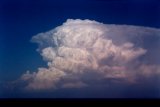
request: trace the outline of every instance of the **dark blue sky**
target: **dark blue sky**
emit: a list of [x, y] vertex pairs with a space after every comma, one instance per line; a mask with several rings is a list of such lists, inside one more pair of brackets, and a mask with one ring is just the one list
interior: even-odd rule
[[40, 66], [46, 66], [45, 62], [42, 59], [38, 52], [36, 52], [37, 45], [30, 42], [31, 37], [38, 33], [47, 31], [57, 26], [62, 24], [64, 22], [69, 18], [76, 19], [87, 19], [94, 20], [108, 24], [123, 24], [143, 26], [153, 27], [160, 28], [160, 0], [0, 0], [0, 81], [13, 80], [18, 77], [27, 70], [35, 71]]

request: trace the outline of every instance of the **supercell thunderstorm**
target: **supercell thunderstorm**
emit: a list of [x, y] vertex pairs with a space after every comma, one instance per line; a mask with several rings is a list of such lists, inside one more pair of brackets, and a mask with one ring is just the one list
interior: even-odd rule
[[[82, 20], [78, 19], [74, 20], [69, 18], [66, 22], [61, 25], [50, 31], [33, 36], [32, 41], [39, 44], [39, 48], [37, 50], [41, 55], [46, 62], [47, 62], [48, 68], [39, 67], [37, 72], [27, 72], [21, 76], [21, 80], [28, 82], [24, 89], [31, 90], [41, 90], [63, 88], [77, 88], [86, 87], [92, 84], [93, 81], [97, 82], [103, 80], [107, 81], [105, 82], [106, 86], [108, 79], [115, 80], [125, 83], [129, 84], [133, 84], [138, 82], [140, 78], [150, 78], [156, 75], [160, 75], [160, 71], [159, 62], [158, 64], [150, 60], [148, 56], [153, 56], [152, 49], [148, 49], [144, 44], [143, 38], [154, 36], [158, 36], [159, 38], [160, 31], [159, 29], [126, 25], [122, 25], [104, 24], [99, 22], [88, 20]], [[152, 63], [147, 63], [147, 61], [150, 62]]]

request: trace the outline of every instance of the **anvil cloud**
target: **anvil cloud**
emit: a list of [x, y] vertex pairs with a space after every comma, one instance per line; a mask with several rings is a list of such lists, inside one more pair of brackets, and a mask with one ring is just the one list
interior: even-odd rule
[[62, 88], [77, 88], [90, 86], [93, 81], [96, 82], [103, 80], [107, 86], [107, 79], [118, 80], [116, 81], [132, 84], [138, 82], [140, 78], [150, 78], [155, 75], [160, 74], [160, 70], [159, 63], [158, 64], [148, 58], [148, 56], [152, 56], [155, 55], [153, 49], [149, 48], [145, 45], [145, 39], [143, 39], [147, 37], [154, 36], [159, 37], [160, 30], [155, 28], [143, 27], [127, 25], [121, 25], [105, 24], [98, 22], [90, 20], [82, 20], [78, 19], [74, 20], [69, 18], [66, 22], [61, 25], [50, 31], [33, 36], [32, 41], [38, 43], [39, 45], [38, 51], [41, 55], [48, 65], [48, 68], [39, 67], [37, 72], [27, 72], [21, 76], [21, 80], [27, 82], [25, 89], [30, 90], [44, 90]]

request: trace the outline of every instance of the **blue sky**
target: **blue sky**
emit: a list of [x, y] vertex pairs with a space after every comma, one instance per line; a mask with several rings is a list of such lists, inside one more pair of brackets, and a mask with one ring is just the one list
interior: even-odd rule
[[[14, 80], [20, 77], [27, 70], [36, 71], [38, 67], [47, 67], [46, 62], [42, 60], [42, 58], [36, 50], [38, 45], [30, 42], [32, 37], [38, 33], [47, 31], [56, 27], [60, 25], [68, 19], [86, 19], [95, 20], [99, 22], [102, 22], [106, 24], [122, 24], [142, 26], [157, 28], [160, 28], [160, 0], [72, 0], [14, 0], [1, 0], [0, 3], [0, 81], [4, 82], [5, 81], [9, 81]], [[157, 39], [158, 38], [153, 38], [153, 41]], [[150, 44], [150, 40], [148, 44]]]

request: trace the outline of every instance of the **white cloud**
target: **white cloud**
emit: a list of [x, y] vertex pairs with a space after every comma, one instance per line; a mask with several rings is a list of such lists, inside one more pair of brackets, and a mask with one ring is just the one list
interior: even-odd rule
[[[40, 90], [49, 89], [53, 89], [57, 87], [76, 87], [87, 86], [80, 77], [87, 72], [95, 72], [100, 74], [101, 78], [112, 78], [116, 79], [120, 78], [126, 80], [124, 81], [129, 81], [133, 79], [136, 72], [133, 71], [128, 65], [136, 64], [136, 60], [140, 57], [146, 54], [148, 50], [136, 45], [132, 40], [139, 36], [139, 37], [156, 32], [160, 33], [159, 29], [140, 27], [125, 25], [109, 25], [89, 20], [82, 20], [78, 19], [74, 20], [69, 18], [64, 24], [52, 30], [45, 33], [41, 33], [33, 37], [31, 41], [39, 43], [39, 49], [38, 49], [44, 60], [48, 61], [48, 68], [39, 68], [37, 72], [32, 74], [28, 72], [22, 75], [21, 79], [28, 82], [27, 89], [35, 90], [40, 89]], [[65, 84], [61, 83], [61, 86], [57, 85], [64, 79], [68, 77], [72, 78], [73, 75], [78, 75], [78, 82], [71, 80], [73, 81]], [[148, 73], [152, 70], [147, 71], [140, 63], [138, 68], [139, 72], [144, 71]], [[118, 39], [121, 41], [123, 42], [119, 42]]]
[[26, 78], [32, 78], [32, 79], [26, 88], [26, 89], [30, 90], [31, 89], [35, 90], [34, 89], [42, 90], [40, 89], [45, 89], [56, 88], [56, 86], [55, 86], [58, 81], [59, 81], [61, 77], [65, 76], [65, 73], [62, 71], [58, 69], [54, 68], [48, 68], [50, 69], [43, 68], [39, 68], [38, 72], [37, 73], [29, 74], [28, 73], [28, 72], [22, 76], [22, 80], [26, 80]]

